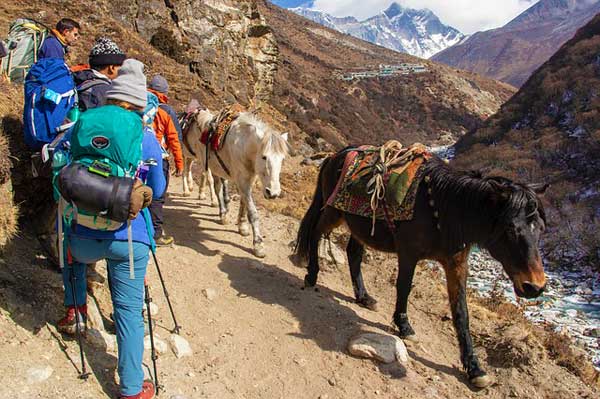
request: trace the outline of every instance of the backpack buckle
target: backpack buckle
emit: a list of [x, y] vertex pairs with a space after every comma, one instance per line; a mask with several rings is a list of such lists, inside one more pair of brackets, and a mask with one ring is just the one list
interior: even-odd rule
[[96, 161], [93, 161], [92, 165], [87, 168], [89, 172], [97, 174], [106, 178], [110, 176], [111, 172], [111, 167], [109, 164], [102, 162], [98, 160], [94, 160]]

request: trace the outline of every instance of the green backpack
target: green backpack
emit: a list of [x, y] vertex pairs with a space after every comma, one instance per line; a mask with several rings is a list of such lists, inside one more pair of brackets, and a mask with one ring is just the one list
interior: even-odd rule
[[14, 21], [10, 27], [8, 37], [4, 42], [7, 49], [8, 53], [1, 61], [0, 67], [1, 73], [14, 83], [20, 83], [24, 81], [30, 66], [37, 62], [37, 53], [43, 42], [49, 34], [49, 29], [39, 22], [23, 18]]
[[64, 211], [65, 221], [70, 224], [74, 221], [78, 224], [92, 229], [113, 231], [119, 229], [127, 220], [129, 200], [135, 176], [142, 159], [142, 151], [143, 129], [140, 115], [117, 106], [109, 105], [92, 109], [82, 113], [73, 129], [70, 140], [71, 164], [62, 169], [57, 177], [58, 189], [67, 205]]

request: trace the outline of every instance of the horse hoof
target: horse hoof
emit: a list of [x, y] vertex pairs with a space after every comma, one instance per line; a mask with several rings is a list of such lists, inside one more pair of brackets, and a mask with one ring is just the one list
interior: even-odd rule
[[212, 201], [210, 205], [211, 207], [215, 207], [215, 208], [219, 206], [218, 201]]
[[372, 311], [377, 311], [378, 309], [377, 301], [373, 298], [369, 296], [362, 299], [358, 300], [357, 301], [357, 305], [358, 304], [362, 307], [363, 307]]
[[223, 225], [228, 225], [229, 223], [229, 221], [226, 215], [225, 216], [221, 216], [220, 219], [220, 224]]
[[413, 343], [417, 343], [419, 342], [418, 338], [416, 334], [412, 334], [412, 335], [403, 336], [399, 337], [404, 341], [408, 341]]
[[184, 192], [183, 195], [183, 197], [190, 197], [191, 195], [192, 194], [188, 192]]
[[492, 378], [487, 375], [484, 375], [476, 377], [470, 379], [470, 383], [475, 387], [481, 389], [485, 388], [491, 385], [493, 382]]
[[255, 247], [254, 250], [254, 255], [259, 258], [265, 258], [266, 256], [266, 254], [263, 246], [262, 245], [258, 247]]
[[240, 235], [245, 237], [250, 235], [250, 229], [248, 225], [240, 225], [239, 230]]
[[198, 200], [206, 200], [207, 198], [206, 194], [202, 193], [201, 193], [198, 198], [200, 199]]

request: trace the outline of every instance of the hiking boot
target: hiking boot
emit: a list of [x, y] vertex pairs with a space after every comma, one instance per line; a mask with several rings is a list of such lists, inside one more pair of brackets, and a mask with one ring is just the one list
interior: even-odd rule
[[154, 398], [155, 394], [155, 387], [153, 382], [149, 381], [144, 381], [143, 383], [142, 390], [141, 392], [135, 395], [127, 396], [120, 396], [120, 399], [150, 399]]
[[172, 236], [164, 235], [163, 235], [156, 239], [155, 238], [156, 245], [159, 246], [168, 246], [174, 243], [174, 239]]
[[[76, 335], [76, 315], [74, 306], [68, 306], [67, 309], [67, 315], [57, 322], [57, 330], [63, 333], [71, 335]], [[80, 332], [85, 333], [87, 320], [87, 305], [82, 305], [78, 307], [79, 313], [79, 324]]]

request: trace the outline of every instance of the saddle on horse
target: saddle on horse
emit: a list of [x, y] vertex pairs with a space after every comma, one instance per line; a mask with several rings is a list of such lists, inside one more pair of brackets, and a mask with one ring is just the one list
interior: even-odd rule
[[372, 218], [374, 227], [375, 220], [384, 220], [393, 228], [393, 221], [404, 221], [412, 219], [417, 190], [420, 182], [419, 172], [422, 166], [431, 156], [423, 144], [417, 143], [410, 147], [404, 149], [398, 141], [390, 141], [380, 147], [370, 146], [364, 146], [348, 149], [339, 181], [326, 204], [352, 214]]
[[[230, 175], [229, 170], [217, 152], [224, 146], [229, 131], [233, 123], [245, 109], [242, 105], [235, 103], [221, 110], [217, 116], [211, 120], [206, 129], [201, 132], [200, 142], [206, 146], [206, 159], [205, 168], [208, 169], [208, 161], [211, 148], [219, 163], [227, 175]], [[189, 128], [192, 116], [196, 114], [200, 108], [199, 106], [194, 110], [190, 110], [182, 117], [181, 122], [183, 133], [183, 141], [185, 146], [192, 155], [196, 156], [189, 143], [188, 138]]]

